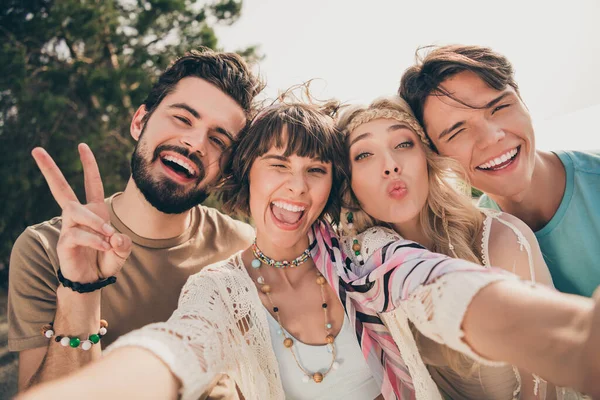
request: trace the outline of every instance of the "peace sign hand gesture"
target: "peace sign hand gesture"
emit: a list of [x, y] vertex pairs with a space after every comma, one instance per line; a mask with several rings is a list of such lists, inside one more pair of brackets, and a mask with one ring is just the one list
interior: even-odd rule
[[115, 275], [123, 266], [131, 251], [131, 239], [127, 236], [116, 232], [114, 228], [109, 224], [110, 216], [108, 207], [105, 203], [103, 186], [97, 163], [91, 149], [85, 144], [80, 144], [78, 148], [84, 172], [85, 188], [87, 204], [81, 204], [60, 170], [48, 153], [43, 148], [36, 148], [32, 151], [32, 155], [48, 184], [53, 196], [62, 210], [62, 227], [57, 247], [57, 252], [62, 273], [65, 278], [80, 283], [91, 283]]

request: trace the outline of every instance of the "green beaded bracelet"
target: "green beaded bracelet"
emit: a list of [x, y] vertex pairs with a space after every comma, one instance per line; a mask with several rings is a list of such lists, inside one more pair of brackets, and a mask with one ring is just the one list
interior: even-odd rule
[[85, 351], [89, 350], [93, 345], [98, 343], [105, 334], [106, 336], [108, 324], [105, 320], [100, 320], [100, 328], [98, 333], [89, 335], [86, 340], [82, 340], [78, 337], [71, 337], [64, 335], [57, 335], [56, 337], [53, 327], [53, 323], [47, 324], [42, 327], [42, 332], [45, 337], [49, 339], [55, 336], [55, 339], [56, 342], [61, 344], [64, 347], [70, 346], [72, 348], [80, 348]]

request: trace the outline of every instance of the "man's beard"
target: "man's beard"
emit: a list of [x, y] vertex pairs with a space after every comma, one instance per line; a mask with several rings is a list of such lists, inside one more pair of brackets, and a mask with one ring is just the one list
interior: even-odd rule
[[205, 177], [205, 169], [203, 163], [195, 153], [191, 154], [184, 148], [174, 146], [164, 145], [158, 146], [155, 150], [151, 161], [149, 163], [143, 155], [149, 152], [142, 139], [143, 131], [134, 150], [131, 161], [132, 177], [136, 185], [149, 203], [160, 212], [168, 214], [180, 214], [189, 210], [201, 203], [208, 197], [207, 191], [201, 188], [197, 188], [186, 191], [183, 186], [165, 177], [153, 179], [151, 171], [152, 164], [156, 161], [161, 162], [159, 156], [161, 152], [167, 150], [176, 152], [186, 157], [198, 167], [199, 172], [197, 178], [196, 184], [199, 184]]

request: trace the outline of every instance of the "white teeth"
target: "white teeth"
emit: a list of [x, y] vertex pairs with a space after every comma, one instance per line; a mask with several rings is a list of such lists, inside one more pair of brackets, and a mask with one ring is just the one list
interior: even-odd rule
[[515, 148], [498, 157], [486, 163], [480, 165], [478, 168], [483, 169], [489, 169], [494, 167], [507, 161], [513, 157], [517, 154], [517, 148]]
[[178, 158], [168, 155], [167, 155], [162, 158], [164, 159], [171, 162], [175, 163], [181, 166], [187, 170], [189, 174], [193, 176], [195, 175], [195, 171], [193, 167], [188, 163]]
[[301, 206], [294, 205], [281, 201], [276, 201], [272, 203], [272, 204], [280, 208], [293, 212], [301, 212], [305, 210], [305, 207]]

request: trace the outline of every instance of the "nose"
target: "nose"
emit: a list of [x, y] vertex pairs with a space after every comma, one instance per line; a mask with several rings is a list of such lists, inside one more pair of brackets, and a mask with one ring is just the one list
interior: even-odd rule
[[292, 173], [288, 179], [287, 184], [288, 190], [296, 195], [304, 194], [308, 189], [308, 187], [305, 175], [301, 173]]
[[193, 135], [187, 135], [180, 138], [180, 143], [188, 148], [191, 152], [195, 152], [199, 153], [200, 157], [204, 157], [206, 154], [206, 150], [208, 135], [205, 131], [201, 133], [197, 133]]
[[498, 125], [493, 122], [486, 119], [477, 128], [477, 135], [476, 146], [480, 149], [484, 149], [489, 146], [493, 145], [504, 139], [506, 135], [502, 127]]
[[384, 165], [383, 172], [384, 177], [388, 177], [393, 174], [400, 174], [402, 170], [402, 169], [397, 161], [391, 155], [387, 155], [384, 161]]

